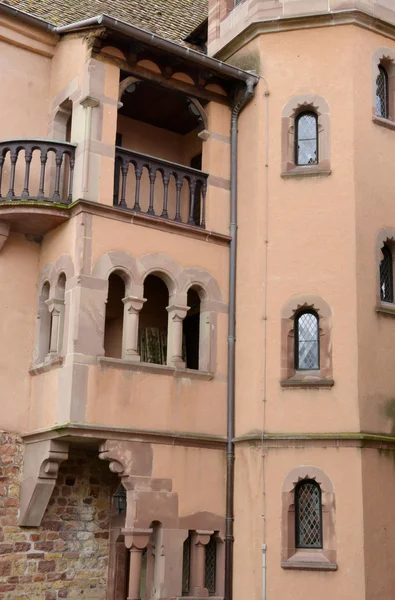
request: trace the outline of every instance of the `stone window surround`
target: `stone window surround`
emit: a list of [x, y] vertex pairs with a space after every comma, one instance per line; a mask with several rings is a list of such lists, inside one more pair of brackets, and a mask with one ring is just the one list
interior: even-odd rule
[[[53, 265], [46, 265], [42, 271], [38, 282], [39, 296], [38, 300], [35, 335], [35, 344], [33, 356], [33, 365], [57, 361], [64, 353], [67, 343], [66, 337], [67, 333], [66, 322], [69, 318], [69, 303], [67, 299], [67, 282], [74, 276], [74, 267], [71, 259], [68, 255], [62, 254]], [[46, 286], [50, 287], [48, 297], [42, 293]], [[63, 274], [65, 281], [65, 286], [58, 284]]]
[[[322, 97], [315, 94], [302, 94], [291, 98], [285, 105], [282, 110], [281, 143], [281, 173], [282, 177], [299, 177], [317, 175], [329, 175], [331, 171], [330, 156], [330, 113], [328, 104]], [[294, 135], [296, 118], [300, 113], [307, 111], [314, 112], [318, 118], [318, 156], [319, 160], [318, 164], [301, 166], [296, 165], [295, 158], [295, 140]]]
[[[137, 260], [128, 253], [111, 251], [99, 258], [92, 270], [93, 277], [107, 283], [110, 274], [115, 272], [122, 277], [125, 283], [124, 313], [122, 361], [140, 362], [138, 351], [138, 329], [139, 313], [144, 303], [144, 280], [149, 274], [154, 274], [162, 278], [169, 290], [168, 348], [167, 365], [180, 369], [185, 369], [185, 363], [182, 359], [182, 323], [188, 312], [187, 295], [189, 289], [194, 288], [199, 294], [201, 302], [200, 313], [200, 330], [199, 371], [210, 373], [215, 372], [217, 339], [217, 313], [227, 313], [227, 307], [222, 300], [222, 294], [216, 281], [208, 272], [197, 267], [183, 269], [179, 263], [163, 253], [146, 254]], [[104, 356], [104, 347], [97, 349], [97, 356]], [[104, 321], [102, 327], [104, 343]], [[105, 318], [105, 310], [102, 317]]]
[[[371, 84], [372, 92], [372, 119], [375, 124], [391, 129], [395, 129], [395, 51], [386, 47], [380, 47], [372, 54], [372, 80]], [[389, 116], [387, 119], [379, 116], [376, 113], [376, 81], [379, 74], [379, 65], [381, 65], [386, 69], [388, 77], [388, 92], [389, 96], [388, 100], [389, 108]]]
[[[336, 558], [335, 515], [335, 497], [333, 484], [328, 476], [320, 468], [310, 465], [303, 465], [295, 468], [285, 477], [282, 488], [281, 542], [281, 567], [285, 569], [296, 569], [330, 571], [337, 570]], [[322, 515], [323, 549], [297, 549], [295, 541], [295, 490], [297, 483], [308, 478], [318, 483], [321, 489], [322, 499]]]
[[376, 237], [375, 256], [376, 287], [376, 312], [380, 313], [384, 313], [395, 316], [395, 303], [386, 302], [381, 300], [380, 285], [380, 263], [382, 259], [382, 254], [381, 250], [384, 244], [388, 245], [392, 253], [393, 275], [395, 272], [395, 228], [383, 228], [378, 233]]
[[[332, 312], [328, 304], [320, 296], [303, 294], [291, 297], [282, 308], [281, 313], [281, 368], [280, 383], [283, 388], [302, 387], [331, 387], [334, 383], [333, 379], [332, 356], [331, 326]], [[320, 348], [320, 366], [319, 370], [301, 371], [295, 371], [295, 345], [294, 330], [295, 316], [305, 310], [313, 310], [319, 316]]]

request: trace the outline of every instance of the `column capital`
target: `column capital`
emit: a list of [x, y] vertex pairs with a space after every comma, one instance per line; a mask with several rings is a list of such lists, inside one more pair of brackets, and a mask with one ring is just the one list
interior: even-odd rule
[[204, 546], [208, 544], [212, 535], [214, 534], [214, 531], [208, 530], [196, 530], [193, 535], [192, 538], [192, 543], [196, 545], [202, 545]]
[[122, 299], [122, 301], [124, 304], [127, 310], [132, 313], [138, 313], [142, 309], [144, 304], [144, 303], [148, 300], [144, 298], [140, 298], [136, 296], [129, 295]]
[[183, 320], [186, 316], [187, 313], [190, 308], [191, 307], [180, 305], [172, 304], [168, 306], [167, 305], [166, 309], [173, 320]]
[[44, 302], [47, 306], [50, 313], [55, 312], [60, 312], [62, 308], [65, 304], [64, 300], [57, 299], [55, 298], [50, 298]]
[[126, 547], [132, 551], [136, 550], [140, 551], [146, 548], [149, 542], [150, 536], [154, 530], [152, 528], [146, 529], [128, 528], [120, 530], [124, 537]]

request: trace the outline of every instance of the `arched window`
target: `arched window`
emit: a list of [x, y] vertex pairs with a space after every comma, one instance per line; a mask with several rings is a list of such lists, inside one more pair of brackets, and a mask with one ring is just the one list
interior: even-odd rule
[[295, 370], [318, 370], [320, 366], [319, 355], [320, 357], [319, 338], [319, 319], [317, 314], [313, 311], [303, 311], [296, 317], [295, 328]]
[[295, 123], [295, 164], [301, 166], [314, 164], [318, 164], [318, 121], [317, 114], [313, 112], [302, 112], [297, 117]]
[[47, 302], [51, 315], [51, 327], [50, 340], [49, 357], [54, 358], [60, 355], [62, 351], [64, 330], [65, 312], [65, 299], [66, 277], [64, 273], [61, 273], [56, 284], [53, 297]]
[[122, 358], [122, 343], [123, 333], [124, 307], [123, 300], [125, 296], [125, 284], [121, 276], [116, 273], [112, 273], [109, 278], [108, 299], [107, 297], [105, 324], [104, 343], [105, 357]]
[[388, 79], [388, 75], [386, 70], [380, 63], [379, 67], [379, 73], [376, 79], [376, 112], [377, 116], [384, 118], [389, 118], [389, 102]]
[[385, 244], [381, 250], [383, 257], [380, 263], [380, 297], [382, 301], [393, 303], [394, 302], [393, 285], [393, 269], [392, 254], [391, 250], [388, 245]]
[[167, 365], [167, 342], [168, 316], [167, 307], [169, 303], [169, 294], [167, 286], [161, 278], [155, 275], [149, 275], [144, 282], [144, 297], [146, 301], [140, 313], [139, 328], [139, 353], [141, 357], [141, 361], [156, 364]]
[[42, 288], [41, 293], [39, 298], [38, 319], [39, 328], [38, 333], [38, 337], [37, 360], [39, 363], [43, 362], [50, 350], [51, 330], [51, 324], [52, 318], [48, 307], [48, 303], [50, 294], [50, 286], [48, 282], [45, 282]]
[[314, 480], [304, 480], [297, 485], [295, 489], [295, 532], [296, 536], [295, 543], [295, 548], [300, 548], [321, 549], [323, 546], [321, 488]]
[[187, 305], [190, 307], [186, 316], [183, 322], [183, 349], [184, 359], [186, 363], [186, 368], [199, 370], [199, 350], [200, 328], [200, 297], [196, 290], [190, 289], [187, 295]]

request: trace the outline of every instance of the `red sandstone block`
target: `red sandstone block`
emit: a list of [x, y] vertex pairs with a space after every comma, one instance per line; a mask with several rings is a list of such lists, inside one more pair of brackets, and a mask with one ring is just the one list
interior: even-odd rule
[[63, 589], [58, 591], [58, 596], [59, 600], [61, 598], [67, 598], [68, 596], [68, 590], [65, 590]]
[[2, 543], [4, 544], [0, 544], [0, 554], [5, 554], [13, 552], [13, 545], [11, 544], [6, 544]]
[[45, 600], [57, 600], [56, 596], [56, 592], [51, 591], [47, 591], [45, 594]]
[[12, 584], [20, 583], [19, 582], [20, 578], [18, 577], [20, 576], [11, 576], [7, 578], [7, 583]]
[[15, 584], [0, 584], [0, 592], [4, 592], [13, 591], [15, 590], [16, 586]]
[[50, 582], [59, 581], [62, 579], [62, 574], [58, 573], [48, 573], [47, 577], [46, 575], [46, 580]]
[[56, 564], [55, 565], [55, 560], [40, 560], [38, 566], [38, 571], [41, 573], [45, 573], [54, 572]]
[[33, 581], [36, 582], [41, 582], [45, 581], [45, 575], [39, 574], [40, 575], [36, 575], [33, 577]]
[[11, 571], [12, 562], [7, 560], [7, 561], [2, 560], [1, 562], [0, 560], [0, 576], [6, 576], [10, 575]]
[[29, 553], [27, 557], [29, 560], [36, 559], [43, 559], [44, 557], [44, 553]]
[[30, 534], [30, 540], [34, 542], [35, 541], [39, 541], [40, 539], [40, 535], [38, 534]]
[[17, 552], [27, 552], [30, 550], [31, 546], [31, 544], [30, 543], [22, 542], [16, 542], [14, 546], [14, 551]]
[[53, 542], [36, 542], [34, 545], [34, 549], [40, 551], [45, 552], [49, 552], [53, 551]]

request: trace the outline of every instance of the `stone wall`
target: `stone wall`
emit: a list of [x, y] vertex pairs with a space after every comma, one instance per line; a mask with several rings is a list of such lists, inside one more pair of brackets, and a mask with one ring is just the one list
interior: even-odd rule
[[108, 464], [98, 460], [96, 451], [72, 450], [69, 459], [60, 466], [58, 481], [41, 525], [37, 528], [21, 528], [17, 526], [19, 488], [22, 472], [24, 446], [21, 439], [16, 435], [0, 432], [0, 600], [57, 600], [62, 598], [88, 600], [104, 600], [106, 595], [110, 504], [111, 497], [120, 481], [109, 472]]

